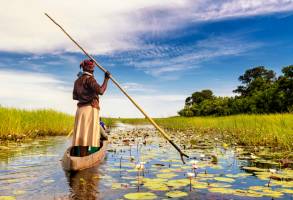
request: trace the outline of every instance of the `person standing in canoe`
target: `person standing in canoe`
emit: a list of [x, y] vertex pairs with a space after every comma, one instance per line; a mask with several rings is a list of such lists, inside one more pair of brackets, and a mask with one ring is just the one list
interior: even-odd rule
[[75, 117], [75, 122], [73, 136], [72, 147], [74, 156], [86, 156], [90, 152], [100, 149], [100, 138], [99, 111], [100, 110], [99, 103], [99, 95], [103, 95], [106, 90], [108, 81], [110, 77], [110, 73], [107, 71], [104, 78], [103, 84], [100, 86], [97, 82], [94, 77], [94, 69], [95, 65], [92, 60], [85, 60], [80, 63], [80, 68], [82, 68], [83, 72], [79, 74], [77, 79], [74, 84], [73, 95], [73, 99], [78, 101], [77, 105], [77, 109]]

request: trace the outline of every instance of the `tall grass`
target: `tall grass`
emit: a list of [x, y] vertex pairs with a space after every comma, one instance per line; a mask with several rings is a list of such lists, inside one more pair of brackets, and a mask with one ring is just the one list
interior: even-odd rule
[[[233, 142], [244, 145], [261, 145], [275, 147], [288, 150], [293, 150], [293, 114], [269, 114], [267, 115], [239, 115], [220, 117], [193, 117], [189, 118], [183, 117], [175, 117], [155, 119], [157, 123], [165, 128], [184, 131], [191, 131], [195, 134], [219, 134]], [[121, 119], [122, 122], [129, 123], [140, 123], [147, 121], [144, 119]]]
[[52, 110], [35, 110], [31, 111], [12, 108], [6, 108], [0, 107], [0, 139], [16, 139], [21, 138], [34, 137], [44, 135], [65, 135], [69, 133], [73, 127], [74, 120], [73, 116]]
[[[15, 140], [16, 139], [26, 138], [40, 136], [48, 135], [52, 136], [61, 135], [67, 135], [73, 129], [74, 125], [74, 116], [52, 110], [45, 109], [39, 110], [33, 110], [31, 111], [13, 108], [5, 108], [0, 106], [0, 139], [4, 140], [7, 139]], [[110, 126], [114, 124], [114, 119], [108, 118], [101, 119], [106, 123], [107, 126]]]

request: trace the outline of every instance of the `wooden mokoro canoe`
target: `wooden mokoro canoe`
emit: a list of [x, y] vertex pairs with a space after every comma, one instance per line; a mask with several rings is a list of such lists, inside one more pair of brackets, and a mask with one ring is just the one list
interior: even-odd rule
[[71, 156], [70, 154], [72, 146], [68, 148], [64, 154], [62, 161], [62, 165], [65, 171], [77, 171], [89, 168], [99, 164], [104, 160], [106, 153], [108, 141], [104, 139], [102, 148], [98, 151], [94, 153], [87, 156], [81, 157]]

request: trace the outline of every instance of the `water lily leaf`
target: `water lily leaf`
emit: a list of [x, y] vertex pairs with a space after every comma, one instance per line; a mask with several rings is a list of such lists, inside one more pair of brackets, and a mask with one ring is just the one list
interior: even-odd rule
[[210, 183], [209, 186], [212, 187], [225, 188], [233, 186], [232, 185], [224, 183]]
[[209, 188], [208, 190], [213, 193], [230, 194], [233, 194], [234, 190], [229, 188]]
[[129, 193], [124, 195], [125, 198], [127, 199], [136, 200], [140, 199], [141, 200], [147, 200], [156, 199], [157, 197], [154, 193], [148, 192], [138, 192], [136, 193]]
[[254, 198], [259, 197], [263, 197], [263, 194], [261, 192], [257, 192], [253, 190], [248, 190], [246, 196], [251, 197], [256, 197]]
[[0, 196], [0, 200], [16, 200], [16, 198], [12, 196]]
[[180, 191], [169, 191], [171, 192], [167, 192], [166, 195], [167, 196], [171, 198], [177, 198], [181, 197], [188, 196], [188, 193]]
[[162, 169], [158, 171], [161, 173], [168, 173], [172, 172], [172, 169]]
[[271, 182], [272, 184], [270, 185], [279, 185], [283, 187], [290, 188], [292, 187], [293, 189], [293, 181], [287, 182], [288, 181], [283, 181], [271, 180]]
[[279, 191], [274, 191], [270, 189], [265, 189], [262, 191], [264, 196], [267, 196], [275, 198], [279, 198], [284, 195], [283, 194], [283, 193]]
[[190, 180], [186, 179], [177, 179], [173, 180], [169, 180], [167, 183], [168, 186], [172, 187], [177, 189], [181, 187], [186, 186], [189, 184], [190, 184]]
[[117, 189], [121, 189], [122, 188], [122, 184], [124, 183], [112, 183], [112, 188], [113, 190]]
[[265, 172], [268, 170], [256, 167], [243, 167], [241, 168], [248, 172]]
[[231, 178], [221, 177], [215, 177], [214, 179], [218, 181], [226, 182], [230, 182], [230, 183], [235, 181], [235, 180]]
[[156, 176], [159, 178], [169, 179], [174, 177], [178, 175], [174, 173], [164, 173], [162, 174], [157, 174]]
[[137, 170], [135, 169], [129, 169], [131, 170], [128, 170], [126, 171], [131, 173], [132, 172], [137, 172]]
[[206, 182], [202, 182], [194, 181], [192, 183], [192, 187], [196, 189], [204, 189], [208, 188], [208, 184]]
[[227, 174], [224, 176], [231, 178], [240, 178], [244, 177], [251, 176], [251, 174], [245, 173], [239, 173], [237, 174]]
[[248, 191], [239, 189], [235, 189], [237, 190], [234, 190], [233, 194], [239, 196], [245, 196], [243, 197], [248, 196]]
[[249, 190], [260, 191], [261, 191], [268, 188], [264, 186], [251, 186], [250, 185]]
[[283, 189], [279, 189], [279, 191], [285, 193], [289, 194], [293, 194], [293, 189], [287, 189], [281, 188]]
[[156, 191], [165, 191], [169, 190], [169, 189], [165, 183], [159, 182], [148, 182], [144, 184], [144, 186], [151, 190]]

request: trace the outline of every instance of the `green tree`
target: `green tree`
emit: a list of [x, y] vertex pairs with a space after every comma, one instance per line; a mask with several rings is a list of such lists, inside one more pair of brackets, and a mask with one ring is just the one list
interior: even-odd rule
[[279, 91], [279, 96], [282, 96], [283, 98], [284, 105], [282, 111], [287, 111], [285, 112], [291, 111], [292, 113], [293, 109], [293, 65], [292, 65], [285, 67], [282, 69], [283, 75], [279, 77], [277, 82]]
[[236, 87], [238, 88], [232, 92], [234, 92], [240, 94], [240, 96], [249, 96], [253, 94], [254, 92], [266, 89], [267, 88], [276, 80], [275, 72], [271, 70], [267, 70], [264, 66], [261, 66], [246, 70], [244, 74], [239, 77], [239, 80], [243, 85]]

